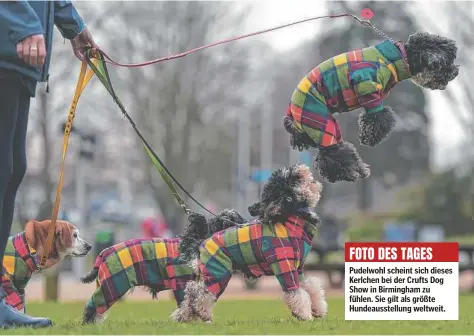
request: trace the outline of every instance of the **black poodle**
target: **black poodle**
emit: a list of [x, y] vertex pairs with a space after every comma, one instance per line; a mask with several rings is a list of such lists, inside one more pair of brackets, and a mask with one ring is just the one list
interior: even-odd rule
[[320, 64], [304, 77], [293, 94], [284, 119], [284, 128], [290, 135], [290, 143], [293, 148], [302, 151], [311, 147], [318, 148], [319, 152], [314, 162], [322, 177], [332, 183], [339, 181], [356, 181], [370, 176], [370, 170], [367, 164], [363, 162], [356, 149], [352, 144], [344, 141], [338, 124], [332, 114], [351, 111], [360, 108], [366, 110], [359, 116], [359, 139], [361, 144], [370, 147], [374, 147], [388, 137], [395, 124], [394, 113], [390, 107], [384, 105], [384, 100], [394, 86], [399, 82], [410, 78], [416, 85], [433, 90], [444, 90], [450, 82], [458, 76], [459, 66], [454, 64], [457, 53], [457, 47], [454, 40], [427, 33], [416, 33], [411, 35], [406, 43], [386, 40], [374, 46], [341, 54]]

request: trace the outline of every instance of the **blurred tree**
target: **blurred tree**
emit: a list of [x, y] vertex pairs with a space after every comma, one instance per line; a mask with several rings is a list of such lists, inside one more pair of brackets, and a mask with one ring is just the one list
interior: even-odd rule
[[474, 47], [474, 39], [472, 32], [474, 29], [474, 19], [471, 14], [474, 9], [474, 2], [453, 1], [451, 2], [441, 2], [437, 4], [439, 11], [443, 12], [443, 20], [435, 20], [433, 16], [427, 11], [420, 10], [416, 6], [413, 11], [420, 21], [427, 28], [423, 29], [435, 33], [446, 34], [446, 27], [450, 27], [448, 36], [456, 40], [458, 47], [458, 51], [456, 63], [460, 65], [460, 73], [454, 82], [448, 86], [445, 92], [451, 104], [456, 107], [449, 111], [456, 119], [458, 123], [463, 129], [467, 136], [466, 142], [471, 142], [474, 137], [474, 111], [472, 107], [474, 103], [474, 94], [471, 88], [471, 82], [474, 75], [474, 61], [470, 55]]
[[[247, 53], [249, 42], [239, 42], [190, 55], [185, 58], [147, 67], [131, 69], [110, 69], [119, 95], [123, 98], [131, 114], [135, 116], [139, 127], [170, 170], [185, 188], [200, 200], [216, 197], [218, 190], [231, 190], [231, 170], [234, 133], [229, 124], [236, 113], [249, 113], [246, 104], [244, 89], [250, 65]], [[127, 29], [120, 28], [120, 34], [109, 34], [106, 42], [102, 46], [113, 57], [123, 62], [137, 62], [187, 50], [237, 33], [235, 29], [242, 21], [244, 12], [235, 11], [232, 3], [216, 2], [143, 2], [129, 3], [110, 3], [107, 9], [108, 19], [105, 25], [111, 33], [118, 25]], [[145, 157], [143, 162], [146, 184], [151, 189], [155, 200], [166, 218], [180, 226], [186, 224], [174, 199], [149, 160]], [[143, 150], [139, 144], [136, 151]]]
[[436, 10], [443, 13], [443, 20], [435, 20], [429, 11], [421, 10], [415, 4], [413, 12], [419, 19], [426, 28], [424, 29], [436, 33], [445, 34], [449, 26], [449, 37], [453, 38], [457, 42], [458, 48], [456, 63], [460, 65], [460, 71], [458, 77], [448, 87], [444, 92], [451, 108], [446, 112], [451, 114], [455, 119], [463, 132], [464, 139], [457, 149], [462, 160], [447, 164], [461, 174], [465, 176], [470, 176], [470, 180], [465, 181], [470, 187], [469, 209], [471, 217], [474, 217], [474, 172], [472, 168], [474, 165], [474, 150], [472, 144], [474, 140], [474, 95], [471, 82], [474, 75], [474, 61], [471, 56], [474, 48], [474, 38], [472, 34], [474, 27], [474, 19], [472, 15], [474, 8], [474, 2], [456, 1], [451, 2], [441, 2], [436, 4]]
[[448, 236], [474, 233], [474, 229], [471, 204], [472, 200], [470, 196], [470, 175], [460, 176], [453, 169], [442, 173], [433, 175], [427, 182], [403, 195], [403, 199], [407, 206], [405, 212], [402, 216], [403, 219], [415, 220], [417, 224], [438, 225], [443, 226]]

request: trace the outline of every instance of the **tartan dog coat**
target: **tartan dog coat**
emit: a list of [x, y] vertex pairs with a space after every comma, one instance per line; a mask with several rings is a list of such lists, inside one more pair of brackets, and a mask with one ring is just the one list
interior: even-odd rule
[[182, 238], [163, 239], [159, 237], [150, 239], [134, 239], [123, 242], [103, 250], [96, 259], [94, 268], [98, 269], [97, 288], [87, 304], [87, 309], [95, 309], [96, 313], [103, 314], [118, 300], [132, 288], [136, 286], [147, 286], [153, 294], [163, 290], [171, 289], [179, 307], [184, 298], [184, 290], [187, 282], [196, 278], [192, 268], [185, 263], [180, 257], [178, 248]]
[[341, 54], [327, 60], [316, 67], [302, 79], [293, 93], [285, 115], [293, 119], [298, 129], [308, 134], [315, 144], [321, 147], [325, 147], [343, 142], [341, 131], [339, 126], [333, 115], [342, 112], [348, 112], [363, 107], [368, 114], [381, 112], [383, 108], [383, 102], [395, 84], [411, 77], [408, 64], [406, 52], [401, 41], [394, 44], [390, 40], [385, 40], [377, 45]]
[[288, 217], [287, 222], [274, 224], [266, 223], [254, 223], [237, 227], [232, 227], [214, 234], [200, 245], [200, 259], [199, 266], [206, 289], [218, 297], [223, 293], [231, 278], [233, 270], [239, 270], [258, 278], [263, 275], [275, 275], [284, 291], [291, 291], [299, 288], [303, 278], [303, 270], [304, 262], [311, 249], [311, 245], [316, 229], [316, 225], [308, 222], [297, 216]]
[[9, 238], [6, 248], [3, 263], [2, 287], [6, 295], [5, 300], [6, 303], [17, 310], [21, 311], [25, 311], [25, 304], [24, 300], [25, 288], [32, 276], [38, 269], [38, 258], [35, 250], [29, 247], [24, 232], [23, 232]]

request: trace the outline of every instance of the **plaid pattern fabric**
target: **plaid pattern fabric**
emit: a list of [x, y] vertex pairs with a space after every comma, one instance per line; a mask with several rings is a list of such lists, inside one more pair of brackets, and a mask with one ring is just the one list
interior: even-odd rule
[[118, 300], [132, 288], [136, 286], [145, 286], [156, 292], [171, 289], [179, 306], [184, 298], [184, 290], [187, 282], [196, 278], [191, 268], [180, 258], [179, 249], [180, 238], [163, 239], [158, 238], [150, 239], [134, 239], [123, 242], [103, 250], [96, 259], [94, 267], [98, 269], [97, 288], [88, 303], [88, 307], [93, 307], [97, 313], [102, 314], [106, 311]]
[[275, 275], [284, 292], [297, 289], [302, 279], [304, 262], [311, 249], [311, 243], [315, 233], [316, 227], [298, 217], [291, 217], [284, 223], [271, 224], [267, 223], [254, 223], [243, 226], [230, 228], [216, 233], [200, 245], [200, 270], [207, 289], [218, 297], [223, 293], [232, 275], [234, 269], [251, 273], [255, 278], [264, 275]]
[[11, 237], [10, 237], [7, 244], [3, 261], [2, 287], [6, 295], [5, 302], [12, 307], [20, 311], [24, 311], [24, 302], [22, 298], [24, 294], [24, 290], [32, 275], [37, 269], [38, 261], [31, 255], [31, 251], [27, 243], [25, 233], [23, 232]]
[[306, 76], [299, 83], [292, 96], [286, 115], [293, 118], [298, 128], [308, 134], [315, 143], [322, 147], [326, 147], [343, 141], [339, 126], [332, 114], [343, 112], [348, 112], [362, 107], [366, 109], [367, 113], [376, 113], [383, 110], [383, 101], [396, 83], [411, 77], [406, 57], [406, 52], [401, 42], [394, 44], [387, 40], [374, 46], [341, 54], [327, 60], [316, 67]]

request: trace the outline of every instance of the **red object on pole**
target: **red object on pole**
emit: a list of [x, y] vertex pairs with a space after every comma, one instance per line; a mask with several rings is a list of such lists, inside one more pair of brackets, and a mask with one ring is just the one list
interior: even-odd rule
[[361, 16], [366, 20], [370, 20], [374, 15], [373, 11], [369, 8], [364, 8], [361, 12]]

